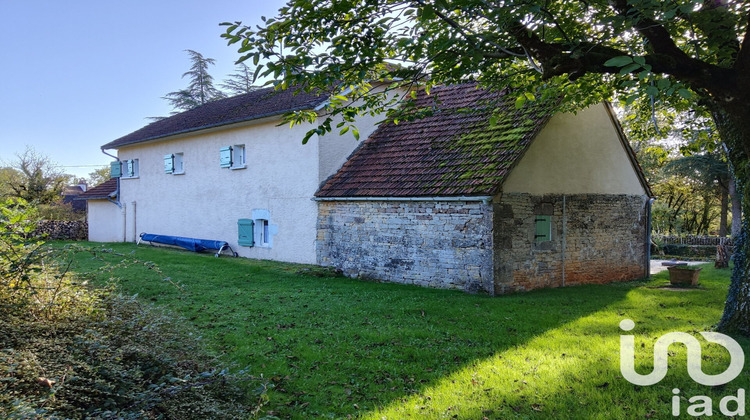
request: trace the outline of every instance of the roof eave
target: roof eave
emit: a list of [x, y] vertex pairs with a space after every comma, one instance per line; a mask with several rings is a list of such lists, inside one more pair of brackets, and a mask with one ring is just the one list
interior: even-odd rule
[[244, 118], [216, 123], [173, 132], [166, 134], [138, 139], [120, 144], [112, 145], [118, 141], [116, 140], [105, 144], [101, 146], [101, 150], [117, 150], [123, 147], [143, 143], [163, 140], [175, 136], [199, 132], [205, 130], [249, 122], [262, 119], [285, 114], [289, 112], [293, 112], [310, 109], [316, 110], [325, 100], [320, 101], [305, 106], [292, 108], [287, 110], [277, 111], [256, 115], [248, 118]]

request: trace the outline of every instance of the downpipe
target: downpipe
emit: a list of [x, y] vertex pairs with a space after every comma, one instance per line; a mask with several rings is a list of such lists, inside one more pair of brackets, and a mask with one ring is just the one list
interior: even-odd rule
[[646, 233], [646, 253], [645, 270], [646, 278], [649, 278], [651, 276], [650, 267], [651, 256], [652, 224], [652, 217], [651, 213], [652, 209], [652, 204], [656, 199], [656, 197], [650, 197], [646, 205], [646, 214], [647, 218]]

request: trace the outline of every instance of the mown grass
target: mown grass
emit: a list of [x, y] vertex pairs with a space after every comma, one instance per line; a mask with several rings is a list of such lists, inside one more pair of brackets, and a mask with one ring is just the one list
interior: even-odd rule
[[[122, 291], [171, 310], [199, 329], [210, 348], [273, 383], [266, 414], [284, 418], [339, 417], [386, 418], [525, 418], [588, 419], [671, 418], [673, 387], [681, 390], [682, 414], [690, 404], [686, 399], [699, 394], [713, 398], [715, 415], [722, 397], [750, 387], [750, 372], [746, 369], [741, 376], [725, 386], [709, 388], [693, 382], [686, 372], [684, 347], [673, 346], [668, 376], [656, 386], [640, 387], [628, 383], [619, 372], [620, 320], [634, 319], [639, 373], [651, 372], [653, 343], [659, 336], [672, 331], [696, 332], [710, 330], [721, 315], [730, 272], [706, 267], [701, 274], [701, 287], [687, 292], [656, 288], [667, 283], [667, 273], [656, 274], [650, 281], [544, 290], [492, 298], [450, 291], [368, 282], [334, 276], [316, 267], [220, 257], [126, 244], [91, 245], [98, 249], [107, 249], [156, 263], [171, 282], [139, 265], [97, 275], [103, 284], [115, 273]], [[718, 373], [728, 366], [729, 355], [721, 346], [704, 343], [703, 362], [706, 373]], [[102, 262], [82, 255], [75, 270], [94, 271]], [[124, 258], [100, 252], [101, 257], [111, 261]], [[738, 339], [748, 355], [750, 340]]]

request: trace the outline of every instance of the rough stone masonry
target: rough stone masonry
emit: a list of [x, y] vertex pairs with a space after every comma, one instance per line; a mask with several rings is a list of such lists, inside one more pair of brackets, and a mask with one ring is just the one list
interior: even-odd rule
[[460, 289], [471, 292], [492, 292], [492, 228], [491, 205], [478, 202], [388, 201], [325, 201], [319, 203], [318, 236], [317, 256], [319, 264], [339, 268], [347, 275], [430, 287]]
[[[645, 197], [620, 195], [553, 195], [505, 194], [486, 204], [480, 201], [319, 201], [317, 255], [319, 264], [341, 269], [346, 275], [416, 285], [497, 294], [548, 287], [630, 280], [644, 277], [646, 270], [646, 231]], [[549, 241], [538, 242], [535, 238], [535, 222], [540, 215], [550, 216], [551, 236]]]

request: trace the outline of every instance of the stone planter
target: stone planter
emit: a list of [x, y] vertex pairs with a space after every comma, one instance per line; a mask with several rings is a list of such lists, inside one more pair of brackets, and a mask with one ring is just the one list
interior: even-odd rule
[[671, 285], [683, 285], [681, 286], [690, 285], [694, 286], [698, 285], [699, 279], [699, 274], [702, 269], [703, 268], [699, 268], [687, 266], [673, 266], [668, 268], [670, 280]]

